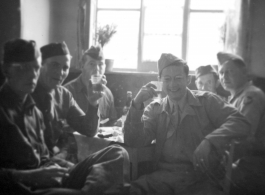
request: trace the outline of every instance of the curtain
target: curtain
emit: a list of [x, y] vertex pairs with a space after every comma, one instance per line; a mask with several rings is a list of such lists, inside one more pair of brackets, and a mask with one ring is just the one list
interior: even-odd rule
[[233, 53], [242, 56], [247, 63], [249, 60], [249, 37], [250, 39], [249, 33], [250, 33], [249, 29], [250, 23], [249, 25], [250, 11], [250, 0], [230, 0], [227, 4], [226, 15], [225, 34], [225, 38], [224, 42], [225, 46], [225, 51]]
[[89, 39], [89, 23], [90, 23], [88, 15], [89, 15], [90, 0], [79, 0], [78, 14], [77, 21], [77, 49], [78, 67], [76, 67], [80, 69], [81, 67], [80, 61], [84, 52], [84, 51], [88, 49]]

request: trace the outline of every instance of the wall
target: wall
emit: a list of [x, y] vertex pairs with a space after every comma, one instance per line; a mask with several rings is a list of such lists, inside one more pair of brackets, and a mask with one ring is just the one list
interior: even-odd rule
[[[1, 49], [0, 56], [0, 61], [2, 61], [2, 49], [3, 45], [7, 40], [19, 37], [20, 35], [20, 1], [18, 0], [1, 0], [0, 3], [0, 45]], [[4, 77], [2, 73], [0, 67], [0, 86], [4, 81]]]
[[48, 30], [50, 26], [50, 1], [48, 0], [39, 0], [35, 1], [29, 0], [21, 0], [21, 37], [25, 39], [35, 40], [36, 41], [39, 48], [49, 42], [49, 35]]
[[77, 40], [77, 22], [78, 8], [79, 0], [21, 0], [21, 27], [21, 37], [27, 39], [31, 39], [36, 40], [39, 47], [40, 47], [51, 42], [60, 42], [65, 41], [69, 48], [71, 54], [74, 58], [72, 60], [72, 67], [76, 64]]
[[[50, 0], [50, 23], [49, 36], [50, 34], [49, 41], [52, 42], [58, 42], [65, 41], [67, 44], [69, 48], [70, 52], [73, 57], [71, 66], [75, 66], [77, 62], [76, 56], [77, 54], [77, 22], [78, 10], [79, 0]], [[45, 1], [47, 0], [42, 0]]]
[[250, 28], [249, 28], [251, 32], [250, 51], [250, 57], [249, 55], [250, 60], [251, 70], [253, 74], [261, 77], [265, 78], [265, 11], [264, 13], [265, 7], [265, 1], [263, 0], [252, 0], [251, 3], [251, 24]]

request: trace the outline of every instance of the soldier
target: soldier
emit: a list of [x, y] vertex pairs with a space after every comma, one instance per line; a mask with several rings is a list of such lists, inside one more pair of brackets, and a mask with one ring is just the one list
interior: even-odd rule
[[264, 184], [265, 180], [264, 158], [265, 120], [265, 95], [262, 90], [253, 85], [249, 77], [246, 64], [240, 56], [224, 52], [220, 52], [216, 55], [219, 61], [219, 75], [221, 83], [226, 91], [227, 90], [232, 94], [228, 101], [244, 115], [251, 125], [251, 130], [247, 140], [247, 142], [240, 143], [236, 148], [235, 153], [236, 155], [234, 160], [241, 158], [238, 162], [237, 166], [233, 173], [233, 183], [237, 183], [232, 188], [234, 194], [264, 194], [265, 192]]
[[36, 106], [31, 94], [36, 86], [39, 75], [40, 65], [37, 59], [38, 55], [35, 42], [21, 39], [16, 39], [7, 42], [4, 46], [3, 71], [6, 77], [6, 81], [0, 90], [0, 184], [0, 194], [36, 194], [40, 195], [49, 194], [59, 195], [68, 194], [104, 194], [105, 191], [118, 189], [124, 184], [124, 170], [126, 162], [128, 163], [128, 155], [125, 149], [114, 145], [106, 148], [90, 156], [86, 159], [75, 166], [69, 169], [62, 167], [55, 163], [50, 157], [43, 135], [45, 128], [42, 115]]
[[[44, 134], [46, 143], [51, 153], [56, 155], [61, 159], [71, 160], [69, 154], [76, 153], [76, 147], [74, 141], [73, 131], [77, 131], [81, 134], [92, 137], [97, 133], [99, 123], [98, 110], [98, 99], [102, 98], [102, 93], [96, 91], [90, 90], [89, 91], [90, 102], [89, 103], [84, 111], [79, 107], [72, 95], [68, 90], [61, 85], [68, 75], [70, 66], [71, 58], [72, 58], [66, 43], [62, 42], [63, 43], [51, 43], [41, 47], [42, 66], [40, 70], [40, 77], [34, 93], [32, 94], [37, 106], [43, 112], [46, 129]], [[66, 162], [69, 166], [70, 163]]]
[[82, 72], [80, 76], [76, 79], [66, 84], [65, 86], [72, 94], [74, 98], [77, 102], [81, 109], [84, 111], [86, 110], [90, 101], [88, 94], [88, 90], [91, 90], [91, 85], [89, 85], [90, 80], [92, 75], [101, 75], [103, 79], [102, 80], [102, 93], [103, 91], [102, 97], [98, 100], [100, 117], [101, 121], [104, 120], [109, 120], [103, 126], [109, 126], [113, 125], [117, 118], [116, 110], [114, 104], [114, 98], [112, 93], [106, 85], [106, 81], [104, 73], [105, 73], [105, 60], [102, 48], [99, 46], [92, 46], [83, 54], [81, 64], [82, 62]]
[[217, 194], [218, 191], [216, 182], [211, 183], [207, 176], [214, 175], [213, 170], [218, 170], [221, 154], [224, 146], [234, 137], [242, 138], [248, 136], [249, 125], [243, 116], [233, 107], [227, 104], [216, 95], [210, 92], [190, 91], [187, 87], [190, 79], [189, 74], [189, 68], [187, 64], [184, 60], [178, 58], [171, 54], [162, 54], [158, 62], [159, 79], [163, 82], [163, 91], [168, 95], [159, 101], [154, 101], [144, 108], [143, 102], [151, 98], [156, 95], [155, 87], [151, 82], [143, 86], [133, 100], [125, 122], [124, 131], [124, 140], [127, 145], [137, 147], [142, 147], [148, 145], [154, 140], [156, 140], [155, 156], [157, 169], [153, 173], [141, 177], [132, 183], [131, 190], [132, 194], [165, 194], [169, 195], [178, 194]]

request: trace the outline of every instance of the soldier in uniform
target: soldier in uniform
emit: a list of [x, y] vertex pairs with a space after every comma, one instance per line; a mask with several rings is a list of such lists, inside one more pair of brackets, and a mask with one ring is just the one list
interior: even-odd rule
[[89, 84], [92, 75], [97, 74], [95, 75], [100, 75], [104, 78], [102, 88], [101, 88], [103, 92], [102, 97], [98, 100], [100, 119], [103, 120], [109, 120], [103, 126], [109, 126], [113, 125], [117, 118], [116, 110], [114, 104], [114, 98], [112, 93], [106, 85], [106, 80], [104, 75], [106, 66], [105, 64], [105, 60], [102, 48], [99, 46], [92, 46], [83, 54], [81, 64], [82, 62], [82, 72], [80, 76], [76, 79], [66, 84], [65, 86], [72, 94], [74, 98], [80, 107], [83, 111], [87, 110], [88, 105], [90, 100], [87, 94], [91, 87]]
[[46, 194], [53, 195], [73, 194], [77, 195], [90, 194], [103, 194], [107, 191], [119, 190], [125, 181], [124, 172], [128, 159], [128, 155], [125, 149], [119, 146], [110, 146], [91, 155], [81, 162], [70, 168], [63, 167], [54, 162], [50, 155], [44, 140], [45, 127], [42, 115], [31, 96], [37, 84], [40, 68], [40, 64], [38, 60], [38, 52], [35, 42], [21, 39], [7, 41], [4, 46], [3, 71], [6, 77], [6, 81], [0, 89], [0, 190], [0, 194], [22, 195], [34, 194], [42, 195]]
[[265, 189], [264, 185], [265, 179], [265, 171], [264, 167], [265, 161], [265, 156], [264, 154], [265, 150], [264, 146], [265, 132], [265, 95], [262, 90], [253, 85], [249, 77], [246, 64], [240, 56], [224, 52], [220, 52], [216, 55], [219, 61], [219, 75], [221, 83], [225, 90], [228, 90], [231, 94], [228, 101], [244, 115], [251, 125], [251, 130], [247, 140], [247, 142], [242, 142], [236, 147], [235, 154], [235, 160], [239, 159], [236, 167], [233, 172], [233, 183], [234, 183], [231, 194], [265, 194]]
[[222, 99], [226, 100], [228, 91], [227, 93], [220, 84], [219, 77], [217, 72], [212, 65], [206, 65], [204, 66], [199, 66], [195, 71], [195, 83], [198, 90], [205, 91], [209, 91], [214, 93], [222, 97]]
[[218, 190], [219, 184], [210, 179], [209, 175], [213, 175], [218, 178], [217, 174], [211, 171], [219, 170], [220, 156], [225, 145], [229, 143], [231, 139], [236, 137], [243, 138], [248, 135], [249, 125], [244, 117], [233, 107], [221, 100], [219, 96], [209, 92], [196, 91], [192, 91], [187, 88], [190, 79], [189, 74], [189, 68], [186, 62], [171, 54], [163, 53], [158, 61], [158, 67], [159, 77], [163, 84], [163, 91], [168, 95], [164, 98], [151, 102], [145, 109], [143, 102], [157, 95], [153, 84], [149, 83], [143, 86], [133, 100], [126, 119], [124, 127], [124, 141], [127, 145], [135, 147], [143, 147], [152, 143], [156, 139], [155, 158], [156, 170], [150, 174], [142, 176], [131, 184], [131, 193], [138, 195], [147, 194], [168, 195], [179, 194], [183, 195], [200, 194], [217, 194], [221, 191]]

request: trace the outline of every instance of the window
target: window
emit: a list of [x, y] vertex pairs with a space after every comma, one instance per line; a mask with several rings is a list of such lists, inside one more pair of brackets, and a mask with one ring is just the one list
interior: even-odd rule
[[179, 57], [187, 60], [191, 70], [195, 70], [199, 65], [213, 64], [217, 64], [216, 52], [223, 50], [222, 31], [222, 27], [224, 23], [224, 0], [96, 0], [95, 7], [96, 11], [95, 18], [95, 27], [109, 24], [113, 24], [117, 25], [117, 32], [108, 44], [104, 46], [105, 57], [114, 59], [114, 69], [125, 70], [152, 71], [156, 71], [156, 63], [162, 53], [171, 53]]

